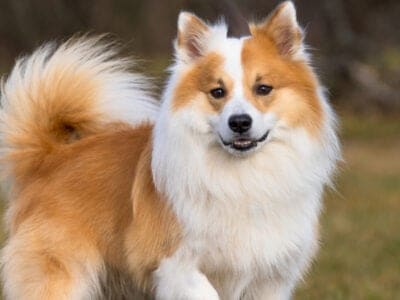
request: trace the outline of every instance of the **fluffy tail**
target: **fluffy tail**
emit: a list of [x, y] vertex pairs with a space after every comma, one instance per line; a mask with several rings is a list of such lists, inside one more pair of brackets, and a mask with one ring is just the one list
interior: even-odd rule
[[132, 66], [132, 60], [116, 58], [117, 52], [112, 44], [103, 42], [103, 37], [91, 38], [80, 37], [72, 39], [57, 47], [53, 44], [48, 44], [40, 48], [31, 55], [18, 60], [9, 77], [2, 83], [0, 129], [2, 142], [1, 149], [4, 164], [14, 177], [34, 171], [43, 158], [58, 146], [100, 131], [106, 124], [114, 122], [127, 122], [134, 125], [146, 121], [152, 121], [158, 112], [158, 103], [149, 95], [147, 80], [142, 76], [128, 71]]

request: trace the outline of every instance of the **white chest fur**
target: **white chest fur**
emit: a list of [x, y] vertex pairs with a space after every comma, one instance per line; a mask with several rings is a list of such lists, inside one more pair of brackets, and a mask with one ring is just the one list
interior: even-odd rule
[[186, 131], [177, 127], [162, 126], [162, 135], [156, 125], [152, 167], [156, 185], [167, 197], [184, 230], [184, 240], [173, 259], [185, 265], [192, 265], [204, 272], [217, 289], [223, 299], [235, 299], [254, 281], [263, 279], [293, 281], [297, 280], [302, 270], [316, 250], [316, 229], [323, 186], [329, 179], [332, 165], [325, 148], [318, 143], [311, 140], [303, 130], [279, 131], [278, 125], [273, 138], [261, 149], [248, 157], [236, 157], [226, 153], [208, 137], [206, 128], [200, 133]]

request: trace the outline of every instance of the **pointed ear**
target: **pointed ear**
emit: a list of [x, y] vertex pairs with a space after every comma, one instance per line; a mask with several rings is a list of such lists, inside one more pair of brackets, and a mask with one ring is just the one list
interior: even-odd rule
[[175, 49], [177, 58], [187, 63], [203, 55], [205, 50], [205, 42], [206, 42], [210, 32], [209, 26], [199, 18], [193, 14], [186, 12], [180, 12], [178, 19], [178, 34], [177, 39], [175, 45]]
[[303, 32], [297, 21], [296, 14], [296, 10], [292, 1], [286, 1], [277, 6], [277, 7], [267, 18], [263, 23], [256, 27], [272, 39], [281, 55], [294, 58], [298, 58], [305, 53], [303, 53]]

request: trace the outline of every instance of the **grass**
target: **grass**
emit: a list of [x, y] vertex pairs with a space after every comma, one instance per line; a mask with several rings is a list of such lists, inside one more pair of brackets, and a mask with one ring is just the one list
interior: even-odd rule
[[385, 119], [381, 118], [363, 119], [346, 117], [343, 123], [343, 149], [345, 162], [342, 166], [337, 182], [337, 192], [329, 192], [326, 198], [325, 209], [322, 219], [322, 240], [320, 253], [309, 275], [297, 293], [295, 299], [400, 299], [400, 158], [400, 123], [398, 119]]
[[311, 271], [295, 295], [294, 299], [324, 299], [328, 300], [353, 299], [400, 299], [400, 123], [398, 119], [344, 117], [342, 130], [344, 158], [346, 162], [342, 165], [337, 181], [336, 192], [331, 191], [327, 193], [324, 213], [322, 217], [322, 226], [321, 249]]

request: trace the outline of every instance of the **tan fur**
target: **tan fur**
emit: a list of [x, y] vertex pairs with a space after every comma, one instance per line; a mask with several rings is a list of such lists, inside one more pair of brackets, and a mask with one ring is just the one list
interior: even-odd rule
[[[264, 31], [259, 31], [253, 27], [252, 32], [253, 36], [244, 42], [242, 53], [242, 63], [244, 71], [244, 88], [246, 96], [259, 110], [265, 112], [270, 111], [274, 112], [283, 119], [291, 126], [304, 126], [310, 133], [315, 134], [319, 133], [322, 115], [322, 110], [316, 94], [317, 86], [317, 80], [308, 66], [305, 62], [286, 59], [279, 54], [275, 45]], [[272, 92], [266, 96], [257, 96], [254, 92], [254, 88], [256, 84], [266, 84], [273, 87]]]
[[[150, 174], [150, 149], [149, 139], [152, 127], [148, 125], [132, 128], [126, 125], [115, 124], [103, 129], [103, 133], [96, 134], [71, 144], [62, 146], [44, 158], [39, 169], [26, 180], [21, 190], [12, 201], [10, 219], [11, 237], [7, 247], [7, 253], [15, 252], [7, 263], [14, 266], [16, 274], [21, 274], [21, 283], [24, 276], [32, 276], [32, 269], [37, 269], [35, 273], [40, 272], [42, 280], [48, 278], [52, 285], [68, 285], [69, 280], [78, 275], [69, 269], [71, 264], [94, 264], [95, 270], [106, 264], [122, 270], [130, 271], [142, 288], [149, 287], [149, 275], [156, 267], [160, 259], [171, 253], [179, 242], [179, 227], [174, 217], [162, 199], [157, 195]], [[43, 284], [39, 279], [36, 288]], [[19, 249], [27, 249], [27, 254]], [[131, 199], [132, 183], [133, 190]]]
[[133, 218], [126, 235], [125, 245], [130, 269], [138, 285], [148, 291], [152, 287], [151, 276], [152, 272], [157, 268], [161, 259], [172, 254], [176, 249], [181, 237], [179, 226], [171, 210], [156, 191], [153, 183], [150, 165], [151, 163], [151, 143], [148, 142], [141, 155], [136, 171], [136, 175], [133, 187], [132, 195], [133, 209]]
[[[152, 138], [153, 125], [145, 123], [135, 126], [108, 120], [95, 107], [102, 82], [97, 82], [90, 69], [68, 68], [68, 61], [60, 61], [60, 68], [53, 68], [38, 74], [28, 87], [15, 85], [5, 96], [8, 103], [13, 103], [2, 116], [2, 131], [6, 152], [2, 159], [13, 182], [12, 195], [8, 210], [8, 227], [10, 235], [2, 254], [3, 277], [13, 289], [17, 299], [69, 299], [89, 286], [101, 289], [100, 281], [107, 281], [107, 270], [117, 270], [115, 278], [129, 276], [134, 286], [149, 294], [153, 292], [152, 274], [162, 259], [171, 255], [179, 246], [182, 236], [180, 225], [167, 203], [155, 188], [151, 170]], [[288, 57], [292, 44], [284, 43], [280, 37], [288, 35], [281, 31], [282, 24], [273, 14], [268, 24], [252, 28], [252, 36], [245, 41], [242, 53], [243, 83], [246, 99], [262, 112], [274, 112], [291, 126], [303, 126], [312, 134], [317, 134], [320, 128], [322, 109], [315, 93], [318, 82], [306, 62], [293, 60]], [[219, 113], [230, 99], [234, 81], [223, 70], [224, 57], [214, 52], [200, 57], [200, 44], [179, 33], [177, 44], [195, 58], [192, 66], [177, 84], [172, 105], [174, 111], [192, 104], [209, 113]], [[274, 87], [270, 95], [256, 96], [253, 89], [260, 82]], [[195, 17], [190, 18], [190, 32], [204, 31], [208, 27]], [[223, 99], [214, 99], [210, 94], [211, 89], [223, 87], [228, 92]], [[301, 37], [294, 33], [296, 44]]]
[[[273, 111], [292, 127], [303, 126], [313, 135], [317, 135], [319, 131], [322, 117], [322, 109], [316, 93], [318, 83], [312, 71], [306, 62], [288, 59], [280, 54], [274, 41], [263, 27], [252, 27], [252, 36], [245, 41], [242, 52], [243, 80], [243, 86], [246, 99], [252, 103], [257, 109], [263, 112]], [[223, 58], [216, 53], [210, 53], [197, 60], [186, 74], [180, 80], [175, 91], [173, 110], [178, 110], [186, 105], [194, 104], [199, 108], [208, 113], [219, 113], [230, 99], [230, 92], [234, 86], [232, 80], [223, 70]], [[272, 93], [265, 96], [259, 96], [255, 94], [255, 87], [259, 84], [266, 84], [273, 87]], [[222, 87], [228, 92], [223, 99], [213, 99], [210, 94], [211, 89]]]
[[3, 250], [3, 272], [6, 271], [8, 276], [5, 281], [10, 281], [14, 286], [13, 299], [71, 299], [74, 292], [79, 289], [79, 281], [90, 281], [91, 272], [101, 272], [102, 262], [99, 253], [85, 228], [81, 229], [77, 224], [67, 223], [63, 220], [57, 220], [55, 215], [51, 218], [43, 219], [38, 215], [27, 219], [19, 225], [17, 233], [12, 235]]
[[[287, 18], [282, 17], [283, 6], [277, 8], [264, 22], [258, 25], [251, 25], [252, 36], [244, 41], [242, 52], [243, 82], [244, 95], [257, 109], [263, 112], [274, 112], [290, 126], [297, 127], [301, 126], [305, 128], [313, 135], [318, 135], [322, 118], [322, 109], [316, 93], [318, 85], [316, 78], [306, 61], [293, 59], [290, 52], [293, 47], [300, 47], [302, 36], [299, 28], [291, 28], [287, 22]], [[221, 55], [213, 52], [198, 57], [187, 72], [180, 80], [175, 91], [173, 110], [178, 110], [186, 105], [193, 104], [207, 113], [219, 113], [230, 99], [230, 92], [233, 88], [233, 81], [223, 70], [224, 59]], [[259, 96], [255, 94], [255, 87], [259, 84], [265, 84], [273, 87], [272, 93], [265, 96]], [[211, 89], [221, 87], [225, 89], [227, 93], [223, 99], [213, 99], [210, 94]], [[198, 23], [193, 21], [193, 26]]]
[[[93, 106], [95, 102], [90, 99], [97, 98], [95, 82], [89, 79], [91, 74], [77, 72], [65, 73], [56, 69], [46, 74], [41, 74], [44, 79], [35, 81], [28, 92], [22, 87], [7, 95], [8, 101], [14, 103], [18, 110], [22, 107], [15, 104], [21, 100], [28, 98], [33, 102], [31, 106], [22, 108], [27, 112], [15, 111], [9, 111], [3, 122], [8, 125], [4, 133], [3, 143], [13, 145], [13, 149], [5, 159], [14, 167], [10, 171], [15, 179], [21, 180], [28, 178], [37, 170], [45, 156], [53, 150], [58, 143], [68, 142], [75, 137], [88, 135], [99, 129], [98, 118], [96, 110]], [[57, 102], [48, 100], [57, 97]], [[28, 130], [32, 134], [25, 134]], [[54, 117], [47, 119], [49, 115]]]
[[269, 37], [269, 38], [275, 45], [275, 47], [279, 54], [283, 56], [289, 57], [293, 54], [293, 50], [301, 46], [302, 40], [303, 39], [301, 29], [298, 27], [293, 27], [288, 18], [283, 12], [287, 8], [287, 4], [288, 3], [284, 2], [277, 7], [266, 19], [263, 23], [257, 25], [251, 24], [250, 28], [253, 36], [257, 32]]
[[197, 40], [196, 36], [197, 37], [206, 33], [208, 29], [207, 25], [200, 19], [194, 15], [189, 13], [185, 13], [187, 18], [184, 31], [178, 29], [177, 46], [182, 49], [188, 54], [189, 58], [195, 58], [200, 56], [202, 49], [201, 45], [201, 41]]
[[[19, 60], [2, 88], [1, 133], [2, 164], [5, 168], [5, 175], [12, 180], [7, 219], [9, 237], [2, 252], [2, 271], [5, 295], [10, 299], [85, 299], [101, 292], [102, 284], [110, 278], [130, 277], [130, 285], [134, 287], [134, 281], [144, 289], [149, 275], [159, 260], [168, 255], [179, 242], [180, 229], [174, 216], [168, 208], [166, 202], [155, 192], [150, 169], [150, 158], [152, 125], [146, 122], [148, 116], [157, 111], [156, 103], [146, 94], [146, 85], [140, 76], [126, 71], [132, 62], [116, 58], [114, 49], [97, 38], [72, 39], [56, 48], [47, 45], [35, 52], [32, 56]], [[115, 105], [110, 105], [110, 100], [130, 110], [135, 104], [146, 116], [134, 122], [120, 114], [116, 117]], [[113, 276], [107, 274], [108, 270], [117, 270], [110, 273], [126, 274]]]
[[214, 53], [210, 53], [205, 56], [198, 59], [184, 76], [180, 80], [175, 91], [173, 106], [173, 110], [177, 110], [195, 101], [204, 110], [211, 113], [220, 112], [225, 104], [229, 99], [229, 93], [223, 99], [215, 99], [211, 96], [210, 91], [215, 88], [221, 87], [225, 88], [228, 92], [232, 89], [232, 80], [223, 72], [222, 67], [224, 61], [220, 54]]

